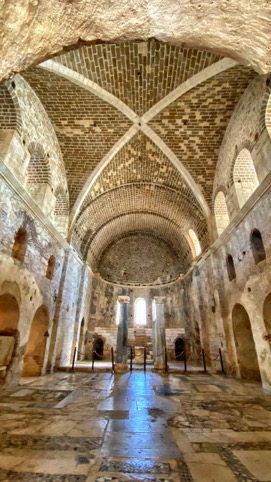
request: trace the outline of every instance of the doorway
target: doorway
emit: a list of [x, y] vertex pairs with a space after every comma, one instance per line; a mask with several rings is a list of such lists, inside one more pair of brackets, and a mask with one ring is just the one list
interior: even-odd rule
[[36, 312], [32, 322], [30, 333], [25, 353], [22, 374], [22, 376], [37, 376], [41, 375], [42, 369], [43, 367], [47, 338], [49, 335], [48, 333], [49, 317], [47, 309], [43, 304]]
[[185, 354], [184, 349], [185, 351], [185, 345], [184, 340], [180, 337], [178, 337], [175, 342], [175, 356], [177, 361], [181, 361], [185, 359]]
[[103, 356], [104, 347], [104, 343], [102, 339], [103, 338], [98, 338], [94, 341], [93, 345], [94, 357], [95, 360], [102, 360]]
[[236, 304], [233, 309], [232, 316], [233, 330], [240, 374], [241, 378], [260, 381], [261, 379], [256, 350], [251, 328], [250, 320], [247, 312], [241, 304]]

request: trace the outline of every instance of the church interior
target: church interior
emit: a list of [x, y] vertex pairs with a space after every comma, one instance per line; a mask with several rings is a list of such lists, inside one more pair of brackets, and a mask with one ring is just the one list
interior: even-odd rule
[[268, 0], [188, 0], [184, 2], [161, 0], [115, 2], [90, 0], [24, 2], [7, 0], [1, 10], [3, 28], [0, 34], [0, 464], [0, 481], [39, 482], [271, 482], [271, 255], [271, 9]]

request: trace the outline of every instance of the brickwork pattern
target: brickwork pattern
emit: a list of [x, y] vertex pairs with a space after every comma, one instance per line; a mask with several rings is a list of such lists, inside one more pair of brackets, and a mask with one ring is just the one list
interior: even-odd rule
[[32, 184], [39, 184], [43, 183], [51, 185], [50, 163], [48, 158], [45, 153], [43, 148], [38, 144], [29, 144], [28, 148], [30, 155], [31, 155], [27, 171], [27, 185]]
[[252, 157], [250, 153], [247, 149], [243, 149], [238, 155], [235, 161], [233, 171], [233, 180], [240, 207], [241, 207], [255, 190], [259, 184]]
[[17, 121], [17, 115], [15, 107], [11, 96], [6, 85], [1, 83], [0, 88], [0, 130], [12, 129], [14, 130], [18, 128]]
[[67, 177], [69, 188], [70, 206], [72, 206], [89, 175], [113, 145], [130, 127], [131, 123], [126, 117], [113, 107], [87, 91], [76, 86], [65, 79], [36, 67], [25, 72], [24, 76], [39, 96], [54, 126], [65, 162]]
[[186, 237], [177, 225], [169, 220], [157, 215], [145, 213], [133, 213], [131, 214], [126, 214], [110, 221], [95, 233], [89, 235], [83, 243], [78, 245], [78, 249], [81, 249], [84, 256], [88, 255], [88, 260], [91, 266], [95, 269], [103, 252], [115, 241], [118, 236], [120, 238], [132, 232], [141, 233], [148, 233], [152, 235], [169, 241], [176, 251], [181, 254], [183, 262], [184, 268], [188, 268], [192, 260], [191, 250]]
[[178, 277], [184, 270], [183, 262], [174, 249], [163, 240], [145, 233], [137, 233], [133, 234], [129, 234], [116, 241], [104, 251], [97, 267], [97, 270], [104, 279], [125, 284], [130, 283], [135, 284], [139, 283], [146, 284], [151, 283], [155, 284], [160, 283], [167, 282]]
[[266, 127], [271, 138], [271, 95], [270, 93], [268, 100], [265, 115], [265, 121]]
[[181, 174], [177, 169], [150, 139], [145, 136], [142, 132], [138, 132], [114, 157], [104, 169], [86, 198], [82, 206], [81, 211], [94, 199], [101, 194], [115, 187], [131, 183], [150, 182], [171, 187], [182, 193], [185, 197], [190, 198], [193, 203], [197, 205], [197, 201], [193, 193], [184, 180]]
[[214, 214], [216, 223], [217, 233], [219, 235], [221, 234], [228, 225], [229, 223], [229, 216], [225, 197], [224, 193], [221, 191], [219, 191], [216, 196], [214, 206]]
[[[118, 218], [127, 213], [150, 213], [168, 220], [180, 228], [180, 234], [190, 228], [194, 229], [204, 250], [208, 243], [208, 239], [206, 221], [202, 212], [192, 202], [177, 191], [161, 186], [148, 183], [139, 183], [119, 187], [99, 196], [86, 208], [79, 218], [74, 231], [74, 237], [82, 241], [92, 236], [104, 225], [114, 218]], [[118, 230], [115, 228], [114, 236], [118, 236]]]
[[150, 126], [155, 130], [183, 163], [203, 192], [207, 201], [211, 204], [214, 177], [219, 150], [227, 126], [236, 104], [251, 80], [255, 77], [255, 73], [244, 67], [237, 66], [215, 76], [185, 94], [160, 113], [150, 122]]
[[154, 39], [146, 42], [125, 42], [118, 44], [106, 44], [85, 46], [56, 58], [57, 61], [81, 74], [104, 88], [121, 100], [140, 116], [141, 116], [157, 102], [189, 78], [220, 59], [220, 57], [209, 52], [164, 44]]

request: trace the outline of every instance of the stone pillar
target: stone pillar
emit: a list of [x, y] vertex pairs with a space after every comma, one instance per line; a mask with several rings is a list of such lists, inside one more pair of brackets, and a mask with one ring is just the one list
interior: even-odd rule
[[165, 356], [166, 340], [165, 331], [164, 308], [164, 303], [165, 297], [154, 297], [154, 308], [155, 316], [153, 320], [153, 349], [154, 365], [154, 369], [161, 370], [165, 369]]
[[123, 373], [128, 370], [127, 363], [127, 353], [128, 331], [128, 304], [131, 299], [127, 296], [119, 296], [118, 301], [120, 305], [120, 313], [118, 329], [117, 336], [117, 345], [115, 357], [116, 362], [115, 365], [115, 373]]

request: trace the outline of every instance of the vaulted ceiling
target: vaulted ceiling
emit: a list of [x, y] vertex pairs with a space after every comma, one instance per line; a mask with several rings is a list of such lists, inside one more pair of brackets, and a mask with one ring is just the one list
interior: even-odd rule
[[130, 42], [85, 46], [25, 71], [23, 75], [41, 100], [54, 126], [61, 148], [66, 168], [71, 210], [71, 239], [76, 248], [97, 267], [104, 251], [116, 241], [130, 233], [147, 234], [165, 240], [179, 254], [184, 271], [189, 265], [194, 255], [189, 229], [194, 229], [204, 251], [210, 241], [208, 232], [214, 176], [219, 149], [229, 120], [243, 92], [256, 74], [248, 68], [209, 52], [164, 44], [155, 40], [144, 42]]

